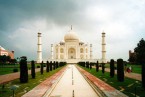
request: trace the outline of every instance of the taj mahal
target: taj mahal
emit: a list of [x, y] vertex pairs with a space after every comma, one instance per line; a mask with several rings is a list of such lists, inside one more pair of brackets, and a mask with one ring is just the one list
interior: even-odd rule
[[[93, 58], [92, 51], [92, 44], [88, 44], [87, 42], [87, 44], [81, 41], [80, 40], [79, 38], [73, 30], [71, 25], [71, 29], [65, 34], [64, 39], [65, 40], [61, 41], [57, 44], [51, 44], [51, 57], [47, 59], [49, 60], [47, 61], [66, 61], [68, 63], [76, 63], [80, 61], [89, 61], [94, 62], [99, 61], [101, 63], [106, 63], [106, 55], [105, 44], [106, 46], [105, 39], [105, 33], [103, 30], [102, 35], [102, 57], [101, 59], [97, 59]], [[42, 61], [42, 48], [41, 37], [42, 37], [40, 32], [38, 32], [38, 44], [37, 59], [37, 63], [41, 63]]]

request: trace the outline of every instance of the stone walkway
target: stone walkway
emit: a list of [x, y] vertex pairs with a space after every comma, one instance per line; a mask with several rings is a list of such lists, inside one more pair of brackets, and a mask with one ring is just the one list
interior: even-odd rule
[[52, 92], [45, 95], [44, 97], [100, 97], [93, 89], [84, 78], [75, 66], [76, 65], [68, 65], [68, 68], [66, 70], [64, 74], [56, 86]]
[[[13, 80], [20, 78], [20, 72], [16, 72], [18, 73], [13, 73], [2, 75], [0, 77], [0, 84], [5, 84]], [[40, 71], [40, 68], [35, 69], [35, 73], [36, 72]], [[31, 74], [31, 70], [28, 70], [28, 74]], [[45, 71], [45, 68], [44, 69]]]

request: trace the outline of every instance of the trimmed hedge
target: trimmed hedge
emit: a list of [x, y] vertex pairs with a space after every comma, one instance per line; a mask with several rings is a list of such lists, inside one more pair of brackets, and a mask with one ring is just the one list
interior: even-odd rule
[[46, 72], [49, 72], [49, 62], [47, 60], [46, 67]]
[[20, 62], [20, 82], [23, 83], [27, 83], [28, 81], [28, 74], [27, 61], [26, 60], [28, 59], [22, 58]]
[[105, 63], [102, 63], [102, 72], [104, 75], [105, 71]]
[[43, 62], [42, 60], [40, 71], [41, 74], [43, 74]]
[[110, 77], [112, 77], [113, 79], [115, 71], [114, 64], [114, 60], [112, 58], [110, 61]]
[[34, 61], [31, 61], [31, 74], [32, 78], [35, 78], [35, 65]]
[[124, 68], [123, 59], [118, 59], [117, 62], [117, 77], [118, 81], [123, 82], [124, 80]]

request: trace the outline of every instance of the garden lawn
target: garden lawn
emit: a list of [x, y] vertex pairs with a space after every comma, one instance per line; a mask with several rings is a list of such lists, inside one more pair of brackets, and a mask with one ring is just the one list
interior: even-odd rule
[[[135, 73], [141, 74], [141, 65], [135, 65], [127, 64], [127, 67], [131, 66], [132, 68], [132, 72]], [[110, 64], [105, 64], [106, 69], [107, 68], [110, 68]], [[115, 64], [115, 68], [117, 65], [118, 64]]]
[[[8, 74], [13, 73], [14, 73], [13, 70], [14, 69], [18, 69], [18, 73], [20, 71], [19, 66], [19, 64], [14, 64], [16, 65], [10, 64], [9, 65], [7, 64], [3, 66], [1, 64], [0, 67], [0, 75]], [[31, 68], [31, 64], [28, 64], [28, 70], [32, 69]], [[38, 65], [40, 68], [40, 64], [35, 64], [36, 69]]]
[[45, 69], [44, 72], [44, 73], [42, 76], [39, 71], [38, 73], [37, 71], [36, 76], [35, 80], [34, 78], [33, 80], [30, 74], [29, 77], [29, 82], [27, 83], [20, 83], [19, 79], [17, 79], [8, 83], [9, 84], [6, 84], [4, 89], [2, 89], [2, 85], [0, 85], [0, 97], [8, 97], [12, 96], [12, 90], [10, 88], [11, 86], [16, 85], [19, 87], [15, 90], [15, 97], [20, 97], [25, 94], [25, 93], [29, 91], [39, 84], [47, 78], [51, 76], [63, 68], [65, 66], [61, 67], [60, 67], [52, 71], [48, 72], [47, 73]]
[[137, 95], [141, 97], [145, 97], [145, 91], [141, 86], [141, 81], [139, 81], [125, 77], [125, 81], [123, 82], [119, 82], [117, 81], [117, 77], [115, 74], [114, 78], [110, 78], [110, 74], [109, 72], [105, 72], [105, 74], [102, 74], [102, 72], [100, 69], [98, 73], [97, 71], [96, 73], [95, 68], [91, 69], [91, 70], [87, 68], [80, 66], [80, 67], [84, 69], [98, 78], [102, 80], [112, 86], [118, 90], [122, 92], [130, 97], [134, 97], [135, 93], [135, 88], [136, 86], [137, 94]]

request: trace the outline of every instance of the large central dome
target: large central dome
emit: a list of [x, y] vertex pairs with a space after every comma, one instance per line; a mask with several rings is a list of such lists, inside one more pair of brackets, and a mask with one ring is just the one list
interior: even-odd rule
[[79, 39], [75, 33], [75, 32], [72, 31], [72, 29], [64, 36], [64, 40], [67, 41], [79, 41]]

